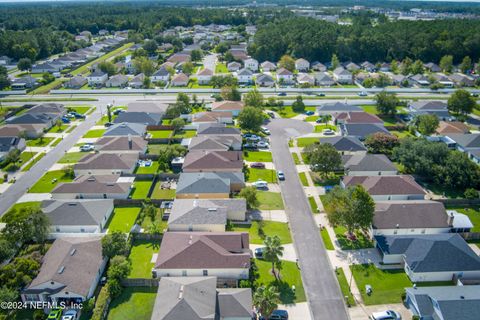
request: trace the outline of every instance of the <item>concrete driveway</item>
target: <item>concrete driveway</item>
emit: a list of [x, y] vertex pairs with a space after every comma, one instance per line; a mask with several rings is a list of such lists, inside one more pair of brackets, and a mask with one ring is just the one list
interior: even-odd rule
[[406, 320], [411, 319], [412, 313], [402, 304], [388, 304], [386, 305], [364, 306], [357, 306], [349, 308], [349, 312], [351, 320], [367, 320], [370, 315], [374, 312], [379, 312], [389, 310], [393, 310], [399, 313], [402, 317], [402, 319]]

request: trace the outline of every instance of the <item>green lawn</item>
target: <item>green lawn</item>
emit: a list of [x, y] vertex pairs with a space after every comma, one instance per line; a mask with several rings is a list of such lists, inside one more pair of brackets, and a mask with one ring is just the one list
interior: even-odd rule
[[318, 115], [311, 115], [313, 116], [308, 116], [303, 120], [306, 122], [317, 122], [315, 121], [319, 118]]
[[90, 153], [82, 152], [68, 152], [64, 154], [64, 156], [57, 162], [60, 163], [71, 163], [71, 164], [79, 162], [79, 160], [88, 154]]
[[155, 186], [151, 196], [152, 199], [174, 199], [175, 197], [175, 193], [176, 193], [175, 189], [162, 189], [160, 188], [162, 183], [162, 181], [158, 181]]
[[70, 109], [71, 109], [80, 114], [86, 114], [92, 107], [93, 106], [77, 105], [67, 105], [67, 108]]
[[261, 151], [245, 151], [244, 150], [243, 155], [245, 161], [254, 162], [272, 162], [272, 156], [271, 152]]
[[174, 135], [173, 138], [179, 139], [190, 138], [195, 137], [196, 135], [196, 130], [182, 130]]
[[83, 137], [84, 138], [96, 138], [103, 137], [101, 136], [105, 133], [106, 129], [95, 129], [87, 132]]
[[262, 210], [284, 210], [284, 206], [282, 197], [280, 193], [263, 191], [259, 191], [258, 193], [257, 191], [257, 199], [259, 200], [260, 204], [259, 209]]
[[346, 228], [339, 226], [334, 228], [337, 240], [338, 240], [339, 244], [343, 250], [354, 250], [368, 248], [373, 248], [374, 246], [372, 240], [371, 240], [360, 232], [355, 232], [357, 239], [356, 241], [352, 241], [346, 237], [345, 233], [347, 232]]
[[307, 181], [306, 173], [305, 172], [301, 172], [300, 174], [299, 172], [299, 178], [303, 186], [308, 186], [308, 179]]
[[287, 223], [272, 221], [252, 221], [251, 226], [243, 224], [239, 224], [234, 226], [233, 231], [244, 232], [249, 232], [250, 237], [249, 241], [253, 244], [263, 244], [266, 236], [271, 236], [275, 235], [279, 236], [282, 244], [292, 243], [292, 241], [288, 225]]
[[155, 263], [151, 263], [152, 258], [153, 254], [158, 253], [159, 249], [160, 241], [137, 240], [133, 242], [130, 253], [129, 258], [132, 264], [132, 268], [128, 277], [129, 278], [146, 278], [150, 279], [152, 275], [151, 271]]
[[319, 133], [323, 132], [323, 130], [328, 129], [333, 130], [331, 131], [336, 131], [337, 129], [337, 127], [333, 125], [328, 125], [322, 124], [320, 125], [316, 125], [314, 128], [314, 132]]
[[143, 199], [147, 198], [152, 182], [153, 181], [135, 181], [134, 184], [134, 188], [132, 192], [131, 197], [133, 199]]
[[297, 141], [297, 146], [300, 147], [305, 147], [308, 145], [312, 144], [316, 142], [319, 142], [319, 138], [317, 137], [307, 137], [303, 138], [298, 138]]
[[53, 137], [43, 137], [42, 139], [38, 138], [37, 139], [27, 140], [26, 143], [27, 146], [36, 147], [44, 147], [51, 143], [54, 139]]
[[480, 232], [480, 211], [478, 207], [464, 207], [466, 206], [458, 207], [448, 206], [448, 209], [455, 210], [460, 213], [467, 215], [471, 221], [474, 227], [472, 228], [471, 232]]
[[215, 73], [227, 73], [229, 72], [225, 63], [217, 63], [215, 67]]
[[337, 268], [335, 272], [338, 281], [342, 292], [342, 294], [345, 298], [347, 296], [348, 305], [350, 306], [354, 306], [356, 305], [355, 300], [349, 289], [349, 284], [347, 280], [344, 272], [342, 268]]
[[116, 231], [126, 232], [130, 232], [131, 228], [134, 224], [141, 209], [140, 207], [119, 207], [115, 208], [106, 228], [109, 229], [109, 232]]
[[395, 131], [393, 130], [389, 132], [401, 139], [402, 138], [409, 137], [413, 137], [413, 136], [408, 130], [400, 131]]
[[292, 155], [295, 165], [297, 165], [301, 164], [299, 157], [297, 153], [292, 153]]
[[58, 138], [56, 139], [52, 142], [50, 146], [53, 147], [57, 146], [62, 140], [62, 138]]
[[330, 237], [326, 228], [322, 228], [320, 231], [320, 234], [321, 236], [326, 249], [329, 250], [334, 250], [334, 247]]
[[61, 169], [56, 171], [50, 171], [46, 172], [40, 180], [39, 180], [30, 188], [29, 193], [49, 193], [56, 187], [58, 183], [65, 182], [69, 182], [73, 179], [69, 177], [65, 177], [64, 173]]
[[268, 183], [275, 183], [277, 182], [277, 178], [275, 170], [268, 169], [248, 168], [246, 173], [247, 181], [250, 182], [254, 182], [258, 180], [263, 180], [267, 182]]
[[[16, 203], [10, 207], [7, 213], [12, 210], [21, 210], [21, 209], [30, 207], [35, 208], [40, 208], [41, 204], [41, 202], [31, 201], [30, 202], [26, 202]], [[0, 221], [2, 221], [1, 218]]]
[[313, 214], [318, 213], [318, 206], [313, 196], [309, 196], [311, 197], [308, 197], [308, 200]]
[[157, 287], [125, 287], [120, 296], [112, 300], [107, 318], [107, 320], [129, 320], [133, 319], [138, 320], [150, 320], [154, 305], [157, 291]]
[[49, 133], [62, 133], [66, 131], [69, 127], [69, 125], [65, 124], [63, 124], [59, 127], [56, 125], [50, 128]]
[[[387, 304], [396, 303], [402, 303], [401, 295], [406, 287], [411, 287], [412, 285], [408, 277], [403, 270], [381, 270], [377, 268], [372, 264], [367, 264], [363, 265], [354, 265], [350, 266], [353, 276], [358, 287], [365, 305]], [[365, 287], [368, 283], [372, 288], [372, 293], [369, 297], [365, 291]]]
[[31, 166], [32, 167], [47, 154], [43, 152], [42, 152], [31, 161], [26, 165], [23, 167], [21, 171], [24, 172], [30, 170]]
[[22, 164], [24, 164], [34, 157], [37, 153], [35, 152], [29, 152], [25, 151], [20, 154], [20, 161], [18, 161]]
[[[300, 271], [295, 262], [286, 261], [282, 261], [282, 269], [280, 275], [280, 280], [277, 281], [271, 272], [271, 263], [258, 259], [254, 259], [255, 262], [258, 268], [259, 277], [257, 283], [267, 285], [271, 284], [277, 286], [280, 293], [280, 299], [282, 304], [290, 304], [294, 303], [305, 302], [306, 298], [301, 277]], [[295, 292], [291, 289], [293, 284], [295, 287]]]
[[151, 136], [151, 138], [156, 139], [170, 138], [173, 133], [173, 131], [171, 130], [158, 130], [154, 131], [148, 131], [148, 132]]
[[156, 174], [159, 169], [159, 163], [156, 161], [152, 161], [152, 165], [148, 166], [137, 167], [135, 173], [138, 174]]

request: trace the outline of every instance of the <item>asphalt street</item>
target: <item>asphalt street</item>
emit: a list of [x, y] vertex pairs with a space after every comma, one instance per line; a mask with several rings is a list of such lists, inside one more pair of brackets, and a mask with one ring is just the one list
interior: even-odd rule
[[286, 180], [280, 183], [281, 190], [285, 205], [285, 209], [288, 216], [291, 231], [299, 260], [303, 282], [313, 319], [318, 320], [345, 320], [349, 318], [341, 291], [332, 267], [329, 261], [326, 250], [316, 225], [307, 199], [299, 179], [298, 173], [288, 146], [288, 138], [309, 133], [313, 130], [312, 126], [302, 121], [287, 119], [272, 119], [268, 126], [271, 132], [271, 149], [276, 169], [284, 172]]

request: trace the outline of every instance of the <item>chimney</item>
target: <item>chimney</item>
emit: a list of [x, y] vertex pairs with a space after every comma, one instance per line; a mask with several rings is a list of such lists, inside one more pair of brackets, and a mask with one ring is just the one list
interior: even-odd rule
[[451, 211], [449, 212], [447, 212], [448, 217], [447, 222], [450, 227], [453, 227], [454, 215], [455, 214]]
[[132, 138], [131, 134], [128, 134], [128, 146], [129, 150], [132, 150], [133, 147]]

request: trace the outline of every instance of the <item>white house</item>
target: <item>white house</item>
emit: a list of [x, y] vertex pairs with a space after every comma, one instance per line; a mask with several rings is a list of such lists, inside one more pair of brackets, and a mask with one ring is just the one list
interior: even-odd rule
[[235, 72], [241, 69], [242, 68], [242, 64], [236, 61], [233, 61], [227, 64], [227, 68], [229, 72]]
[[161, 82], [166, 83], [168, 82], [170, 78], [170, 74], [166, 67], [163, 66], [152, 75], [151, 80], [153, 82]]
[[197, 73], [197, 80], [199, 84], [208, 84], [210, 81], [214, 73], [211, 69], [205, 68], [204, 68]]
[[300, 58], [295, 61], [295, 69], [299, 71], [305, 72], [309, 70], [310, 68], [310, 63], [306, 59]]
[[345, 174], [349, 176], [389, 176], [396, 175], [398, 171], [394, 164], [383, 154], [372, 154], [359, 153], [352, 155], [346, 155], [342, 156], [342, 160], [343, 166], [345, 170]]
[[263, 61], [265, 62], [261, 63], [261, 68], [263, 72], [270, 72], [276, 70], [276, 65], [273, 63], [269, 61]]
[[249, 84], [253, 82], [253, 73], [250, 69], [244, 68], [235, 73], [239, 83], [244, 84]]
[[351, 72], [347, 70], [342, 67], [337, 67], [333, 72], [333, 74], [334, 80], [341, 84], [352, 84], [353, 82], [353, 76]]
[[91, 86], [103, 86], [107, 80], [108, 78], [108, 74], [98, 69], [87, 76], [88, 85]]
[[294, 74], [290, 71], [284, 68], [279, 68], [276, 73], [277, 83], [282, 84], [290, 84], [294, 83]]
[[244, 60], [244, 67], [254, 72], [258, 71], [258, 68], [259, 64], [257, 60], [252, 58], [249, 58]]

